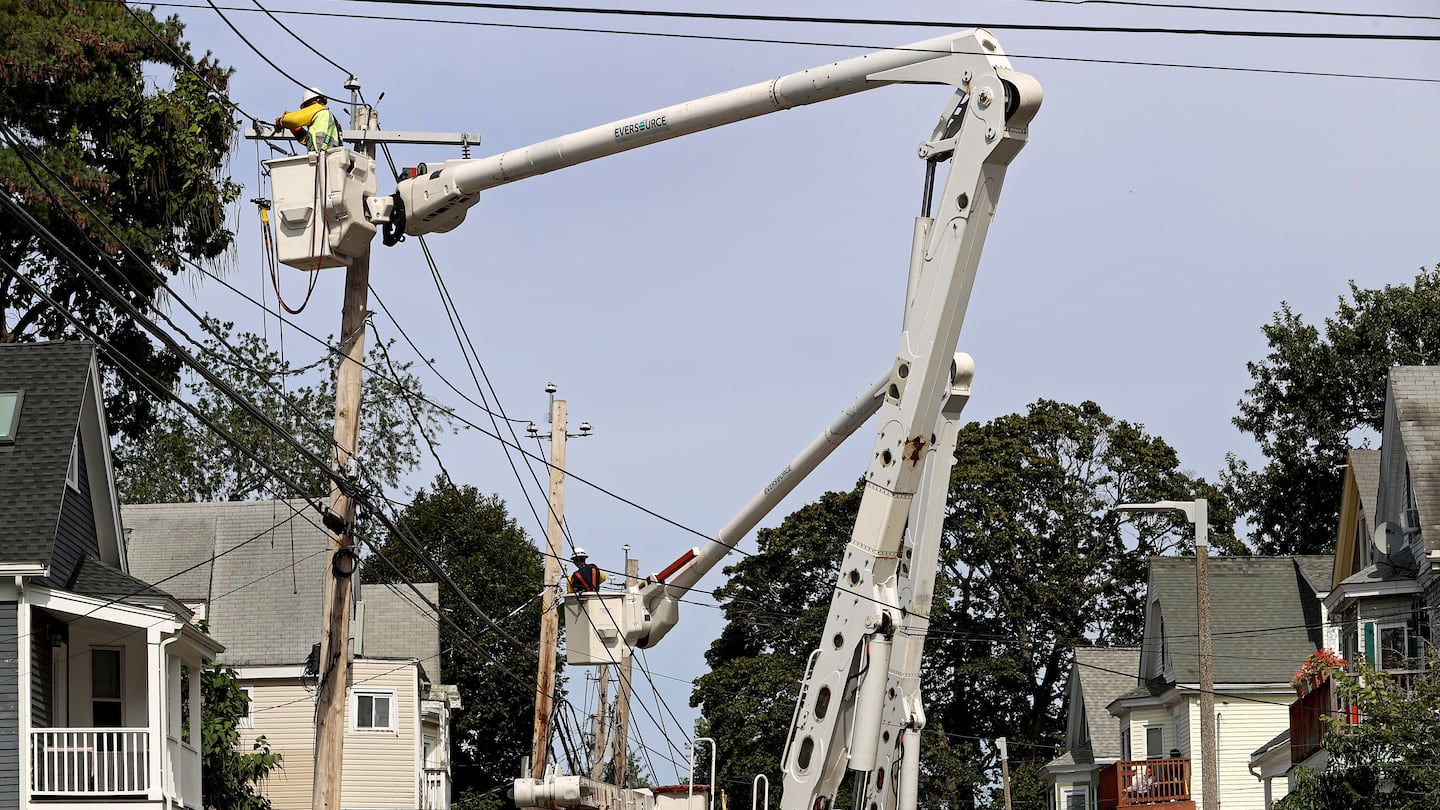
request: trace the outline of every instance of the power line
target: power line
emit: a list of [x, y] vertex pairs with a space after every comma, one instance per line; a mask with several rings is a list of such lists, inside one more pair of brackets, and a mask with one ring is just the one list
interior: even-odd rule
[[[289, 10], [274, 13], [327, 18], [371, 20], [381, 22], [425, 23], [502, 29], [594, 34], [686, 40], [870, 50], [888, 49], [893, 46], [861, 43], [826, 42], [807, 40], [639, 31], [604, 28], [485, 22], [461, 20]], [[1012, 52], [1007, 55], [1012, 58], [1092, 64], [1183, 69], [1322, 78], [1336, 78], [1423, 83], [1440, 83], [1440, 78], [1247, 67], [1101, 58], [1070, 57]], [[153, 5], [177, 8], [205, 9], [205, 6], [172, 2]], [[230, 11], [249, 12], [253, 9], [223, 7]]]
[[1428, 42], [1440, 40], [1440, 35], [1356, 33], [1346, 32], [1306, 32], [1195, 28], [1104, 26], [1010, 23], [985, 23], [949, 20], [909, 20], [889, 18], [858, 18], [675, 11], [670, 10], [606, 8], [480, 2], [473, 0], [345, 0], [355, 3], [530, 12], [715, 21], [728, 21], [964, 29], [971, 28], [1072, 33], [1151, 34], [1202, 36]]
[[1389, 19], [1419, 21], [1440, 21], [1440, 17], [1433, 16], [1375, 12], [1356, 12], [1282, 8], [1264, 8], [1214, 5], [1191, 5], [1175, 3], [1143, 2], [1136, 0], [1024, 0], [1024, 2], [1043, 3], [1066, 6], [1084, 6], [1095, 5], [1194, 11], [1210, 11], [1278, 15], [1313, 16], [1358, 19]]

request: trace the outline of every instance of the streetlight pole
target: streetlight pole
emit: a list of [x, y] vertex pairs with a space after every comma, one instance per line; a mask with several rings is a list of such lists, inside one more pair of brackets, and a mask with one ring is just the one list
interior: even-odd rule
[[1114, 508], [1119, 512], [1149, 512], [1180, 511], [1193, 524], [1195, 535], [1198, 651], [1202, 786], [1201, 810], [1218, 810], [1218, 785], [1214, 697], [1211, 610], [1208, 575], [1208, 501], [1202, 497], [1191, 501], [1164, 501], [1140, 504], [1121, 504]]

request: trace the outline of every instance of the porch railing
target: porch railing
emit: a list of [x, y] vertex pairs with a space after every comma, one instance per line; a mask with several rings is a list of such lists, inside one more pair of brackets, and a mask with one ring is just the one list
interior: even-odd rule
[[424, 791], [422, 809], [427, 810], [448, 810], [450, 805], [449, 774], [443, 769], [426, 768], [424, 772]]
[[31, 731], [31, 793], [39, 795], [116, 795], [148, 792], [151, 757], [149, 734], [146, 729], [65, 728]]
[[1100, 775], [1099, 806], [1104, 810], [1155, 805], [1185, 806], [1193, 808], [1190, 792], [1191, 760], [1186, 757], [1142, 760], [1122, 760], [1103, 769]]
[[189, 743], [167, 736], [165, 771], [166, 793], [176, 799], [186, 807], [197, 808], [202, 806], [202, 790], [201, 755], [199, 750]]

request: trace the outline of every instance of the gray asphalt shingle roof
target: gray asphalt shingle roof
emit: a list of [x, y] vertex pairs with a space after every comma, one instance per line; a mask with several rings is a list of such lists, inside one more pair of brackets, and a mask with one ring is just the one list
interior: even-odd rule
[[94, 351], [93, 345], [87, 342], [61, 341], [35, 344], [0, 344], [0, 392], [22, 391], [23, 397], [13, 444], [0, 445], [0, 562], [50, 562], [66, 485], [65, 481], [74, 440], [78, 429]]
[[1373, 526], [1380, 481], [1382, 453], [1378, 450], [1364, 449], [1350, 449], [1349, 454], [1349, 462], [1359, 495], [1362, 514], [1370, 525]]
[[[1304, 571], [1310, 567], [1328, 572], [1333, 561], [1328, 555], [1307, 559], [1291, 557], [1218, 557], [1209, 562], [1215, 683], [1287, 683], [1306, 656], [1321, 646], [1318, 601]], [[1195, 561], [1194, 557], [1159, 557], [1151, 559], [1150, 596], [1159, 598], [1167, 642], [1177, 683], [1196, 683], [1199, 679], [1196, 607]]]
[[152, 585], [109, 566], [87, 554], [79, 563], [66, 586], [67, 590], [84, 595], [129, 604], [160, 609], [168, 609], [171, 595]]
[[[211, 634], [228, 646], [219, 662], [232, 666], [301, 665], [321, 636], [322, 600], [328, 538], [312, 508], [304, 500], [136, 505], [122, 507], [126, 527], [133, 529], [130, 539], [130, 569], [140, 577], [156, 581], [175, 576], [163, 583], [186, 602], [206, 602]], [[439, 674], [438, 617], [408, 586], [398, 591], [381, 585], [366, 585], [360, 590], [365, 604], [364, 653], [367, 657], [420, 659], [428, 671]], [[437, 601], [438, 588], [432, 582], [419, 587], [432, 602]]]
[[1119, 719], [1111, 715], [1105, 707], [1136, 686], [1140, 652], [1139, 647], [1077, 647], [1075, 651], [1075, 666], [1085, 704], [1085, 711], [1091, 744], [1091, 755], [1096, 758], [1117, 758], [1121, 755]]
[[1440, 550], [1440, 366], [1403, 366], [1391, 368], [1389, 374], [1390, 395], [1393, 400], [1408, 464], [1427, 550]]

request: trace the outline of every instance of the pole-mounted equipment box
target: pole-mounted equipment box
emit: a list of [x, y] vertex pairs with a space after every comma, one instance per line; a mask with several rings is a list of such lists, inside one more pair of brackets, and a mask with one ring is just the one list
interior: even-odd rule
[[376, 193], [375, 165], [373, 157], [343, 147], [264, 161], [270, 173], [275, 207], [275, 242], [278, 261], [302, 271], [347, 266], [366, 250], [377, 228], [365, 215], [365, 200]]

